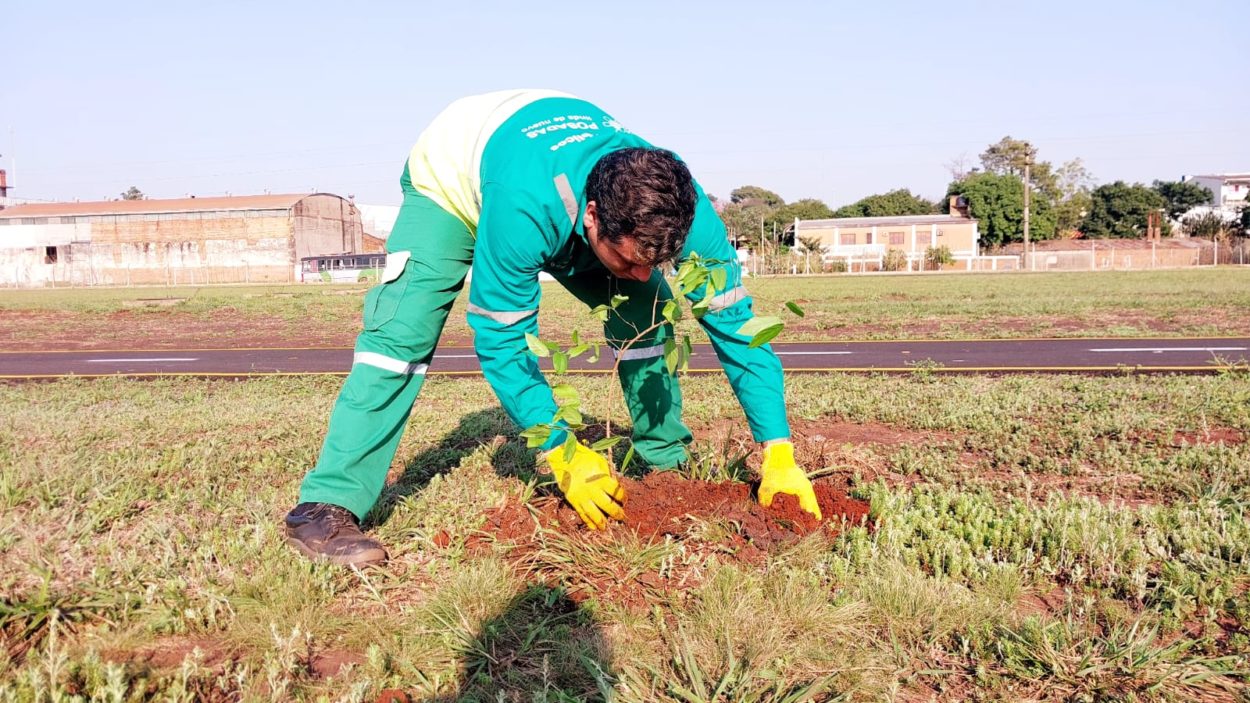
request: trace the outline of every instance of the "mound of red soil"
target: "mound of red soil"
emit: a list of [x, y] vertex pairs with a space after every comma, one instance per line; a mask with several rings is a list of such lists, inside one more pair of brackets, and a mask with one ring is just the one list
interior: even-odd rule
[[[820, 522], [799, 507], [797, 499], [788, 495], [776, 495], [772, 506], [765, 508], [756, 501], [749, 485], [735, 482], [717, 483], [686, 479], [673, 472], [653, 472], [641, 480], [622, 478], [627, 495], [624, 523], [613, 522], [609, 531], [632, 530], [645, 540], [668, 535], [681, 538], [696, 524], [718, 523], [729, 527], [734, 539], [763, 550], [786, 544], [815, 531], [823, 531], [832, 537], [844, 524], [858, 524], [867, 519], [869, 508], [868, 502], [852, 498], [832, 479], [816, 480], [814, 487], [823, 518]], [[533, 516], [526, 506], [511, 504], [488, 512], [483, 532], [501, 541], [524, 541], [532, 537], [538, 525], [559, 530], [584, 529], [579, 517], [564, 501], [537, 501], [531, 506], [538, 514]]]

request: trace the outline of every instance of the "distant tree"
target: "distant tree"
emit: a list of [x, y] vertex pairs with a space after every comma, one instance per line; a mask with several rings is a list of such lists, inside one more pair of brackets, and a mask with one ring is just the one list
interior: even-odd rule
[[1208, 239], [1215, 241], [1224, 242], [1243, 235], [1242, 218], [1231, 216], [1215, 211], [1208, 211], [1204, 213], [1192, 215], [1184, 218], [1181, 224], [1183, 230], [1187, 236]]
[[131, 201], [145, 199], [145, 195], [137, 187], [132, 185], [128, 190], [120, 194], [120, 199]]
[[731, 202], [721, 208], [719, 215], [725, 225], [728, 235], [732, 241], [746, 244], [754, 248], [758, 243], [761, 221], [752, 208], [736, 203]]
[[989, 146], [980, 156], [983, 169], [987, 172], [1002, 175], [1014, 175], [1019, 178], [1023, 177], [1026, 165], [1031, 159], [1030, 174], [1030, 182], [1034, 191], [1042, 193], [1053, 203], [1062, 200], [1059, 191], [1058, 179], [1050, 162], [1037, 160], [1037, 149], [1027, 141], [1006, 136], [998, 142]]
[[784, 200], [775, 192], [756, 186], [747, 185], [734, 189], [731, 193], [731, 203], [749, 205], [762, 205], [768, 207], [778, 207], [785, 204]]
[[833, 214], [834, 217], [876, 217], [933, 214], [937, 211], [936, 203], [912, 194], [909, 189], [897, 189], [883, 194], [870, 195], [855, 202], [837, 209]]
[[834, 216], [832, 211], [822, 200], [811, 198], [804, 198], [777, 208], [765, 219], [765, 226], [766, 232], [771, 233], [775, 225], [778, 232], [784, 232], [786, 228], [792, 226], [796, 218], [802, 220], [826, 219]]
[[989, 146], [980, 156], [983, 169], [987, 172], [997, 174], [1011, 174], [1022, 178], [1025, 165], [1031, 156], [1035, 155], [1035, 150], [1027, 141], [1015, 139], [1009, 136], [1005, 136], [998, 142]]
[[[949, 211], [949, 197], [955, 195], [962, 196], [967, 200], [971, 217], [977, 219], [982, 241], [990, 247], [1023, 240], [1023, 183], [1021, 178], [1013, 175], [983, 172], [973, 174], [959, 181], [952, 182], [948, 187], [947, 198], [941, 205], [943, 212]], [[1030, 240], [1054, 239], [1056, 218], [1053, 206], [1044, 194], [1035, 194], [1030, 203]]]
[[936, 247], [931, 246], [926, 249], [925, 256], [926, 262], [935, 268], [937, 268], [954, 263], [954, 258], [952, 253], [947, 245], [941, 245]]
[[818, 236], [799, 236], [798, 239], [805, 251], [819, 253], [823, 251], [822, 239]]
[[969, 175], [978, 171], [978, 167], [971, 165], [971, 159], [966, 152], [960, 154], [943, 164], [950, 174], [952, 181], [962, 180]]
[[[1085, 236], [1097, 238], [1137, 238], [1145, 235], [1149, 213], [1154, 210], [1165, 209], [1168, 204], [1167, 199], [1157, 191], [1142, 184], [1126, 184], [1122, 180], [1097, 187], [1091, 194], [1091, 207], [1079, 227]], [[1170, 224], [1166, 220], [1163, 224], [1165, 235], [1170, 231]]]
[[1166, 199], [1168, 216], [1177, 221], [1185, 214], [1197, 206], [1208, 204], [1212, 204], [1214, 200], [1212, 192], [1207, 188], [1191, 181], [1163, 181], [1155, 180], [1152, 185], [1153, 189]]
[[1090, 193], [1095, 181], [1092, 175], [1085, 167], [1081, 159], [1077, 158], [1065, 163], [1055, 171], [1056, 184], [1058, 199], [1055, 203], [1056, 225], [1057, 236], [1065, 239], [1078, 235], [1078, 228], [1082, 219], [1088, 211], [1091, 203]]
[[1244, 230], [1250, 230], [1250, 203], [1248, 203], [1242, 207], [1240, 220]]

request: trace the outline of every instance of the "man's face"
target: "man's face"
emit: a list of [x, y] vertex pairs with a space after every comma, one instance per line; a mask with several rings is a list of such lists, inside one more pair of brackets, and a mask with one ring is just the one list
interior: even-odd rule
[[613, 242], [599, 236], [596, 202], [592, 201], [587, 206], [584, 223], [588, 241], [595, 255], [613, 275], [619, 278], [643, 282], [649, 280], [655, 267], [639, 261], [635, 251], [636, 242], [628, 236], [621, 238], [619, 242]]

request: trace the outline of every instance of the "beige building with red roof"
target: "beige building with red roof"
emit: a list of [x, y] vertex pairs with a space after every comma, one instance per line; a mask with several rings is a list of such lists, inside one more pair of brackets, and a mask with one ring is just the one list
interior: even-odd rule
[[360, 213], [354, 204], [336, 194], [316, 193], [179, 199], [23, 204], [0, 209], [0, 286], [101, 285], [163, 285], [298, 281], [302, 257], [362, 252], [363, 240]]

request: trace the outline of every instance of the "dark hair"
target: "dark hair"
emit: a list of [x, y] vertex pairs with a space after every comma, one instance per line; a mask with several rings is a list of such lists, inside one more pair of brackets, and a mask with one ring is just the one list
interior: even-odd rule
[[628, 148], [609, 153], [599, 159], [588, 176], [586, 188], [587, 201], [596, 201], [600, 236], [616, 244], [624, 237], [633, 238], [640, 263], [655, 265], [674, 259], [684, 246], [693, 220], [697, 197], [693, 179], [686, 165], [668, 150], [653, 148]]

